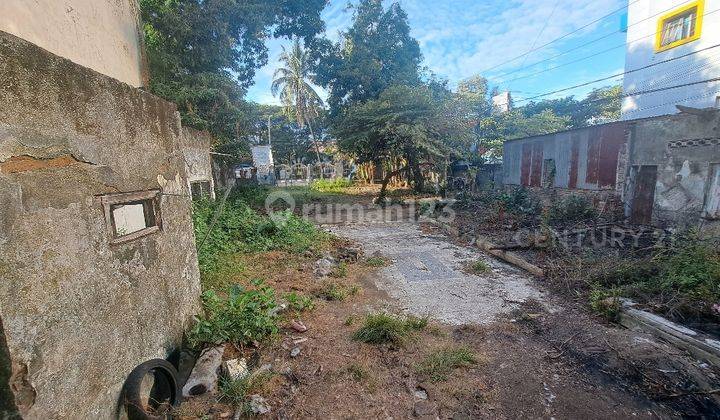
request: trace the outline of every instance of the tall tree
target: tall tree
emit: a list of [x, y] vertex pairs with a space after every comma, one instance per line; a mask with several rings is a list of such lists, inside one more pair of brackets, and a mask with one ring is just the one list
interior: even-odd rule
[[401, 158], [407, 165], [394, 172], [387, 173], [381, 189], [381, 198], [390, 179], [402, 172], [408, 172], [415, 191], [421, 191], [424, 187], [423, 169], [435, 166], [443, 166], [446, 159], [453, 154], [449, 141], [459, 133], [470, 131], [466, 122], [455, 119], [447, 119], [445, 102], [449, 98], [436, 96], [428, 86], [392, 86], [381, 93], [378, 99], [368, 101], [351, 106], [345, 116], [335, 127], [333, 132], [338, 138], [341, 149], [351, 154], [360, 162], [368, 162]]
[[343, 35], [341, 41], [333, 45], [325, 44], [325, 52], [319, 60], [316, 81], [330, 91], [329, 102], [331, 114], [336, 115], [340, 114], [352, 104], [377, 99], [384, 90], [393, 85], [416, 85], [420, 83], [419, 68], [422, 58], [418, 42], [411, 36], [407, 15], [398, 3], [393, 3], [387, 10], [383, 8], [382, 0], [361, 0], [355, 9], [352, 26]]
[[284, 48], [279, 60], [283, 64], [275, 72], [271, 88], [274, 97], [279, 94], [279, 98], [284, 107], [286, 115], [294, 118], [300, 128], [309, 127], [311, 139], [316, 151], [318, 165], [320, 161], [320, 150], [313, 131], [313, 122], [319, 115], [318, 110], [324, 103], [310, 83], [313, 77], [309, 56], [296, 37], [289, 52]]
[[265, 41], [272, 36], [277, 37], [299, 36], [309, 41], [325, 29], [320, 14], [327, 0], [140, 0], [141, 11], [150, 71], [150, 91], [176, 103], [185, 123], [198, 128], [210, 130], [222, 140], [228, 141], [242, 134], [242, 115], [248, 106], [242, 102], [245, 91], [252, 83], [256, 69], [266, 64], [268, 59]]

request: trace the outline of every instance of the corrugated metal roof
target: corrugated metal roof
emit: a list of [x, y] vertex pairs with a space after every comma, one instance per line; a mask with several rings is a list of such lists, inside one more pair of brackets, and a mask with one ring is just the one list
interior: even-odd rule
[[251, 149], [253, 160], [254, 166], [259, 167], [263, 167], [274, 166], [274, 162], [272, 153], [271, 146], [266, 145], [264, 146], [255, 146]]

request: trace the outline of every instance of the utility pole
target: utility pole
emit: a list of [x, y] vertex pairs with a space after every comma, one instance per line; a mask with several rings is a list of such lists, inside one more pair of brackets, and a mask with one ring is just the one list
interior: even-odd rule
[[271, 146], [271, 116], [268, 116], [268, 145]]

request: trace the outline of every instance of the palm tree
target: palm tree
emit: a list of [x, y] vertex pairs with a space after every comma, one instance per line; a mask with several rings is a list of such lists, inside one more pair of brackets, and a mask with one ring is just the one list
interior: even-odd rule
[[[320, 154], [319, 147], [315, 138], [312, 125], [313, 120], [318, 117], [318, 110], [323, 104], [322, 100], [310, 84], [309, 81], [313, 76], [308, 55], [301, 45], [299, 39], [295, 38], [291, 50], [287, 51], [284, 47], [279, 59], [282, 64], [274, 73], [271, 90], [274, 97], [279, 93], [279, 98], [284, 107], [286, 115], [290, 118], [294, 117], [299, 126], [303, 128], [307, 125], [310, 131], [311, 139], [316, 152], [318, 164], [320, 164]], [[320, 172], [322, 178], [322, 166]]]

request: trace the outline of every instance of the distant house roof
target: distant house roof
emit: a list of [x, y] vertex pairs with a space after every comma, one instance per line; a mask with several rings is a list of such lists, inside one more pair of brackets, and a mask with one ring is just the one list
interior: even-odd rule
[[272, 153], [271, 146], [266, 145], [264, 146], [255, 146], [251, 149], [253, 160], [253, 164], [257, 167], [265, 167], [274, 166], [274, 162]]

